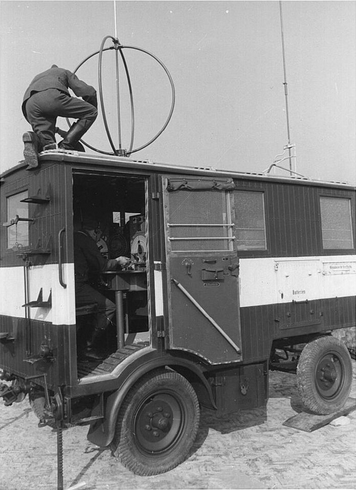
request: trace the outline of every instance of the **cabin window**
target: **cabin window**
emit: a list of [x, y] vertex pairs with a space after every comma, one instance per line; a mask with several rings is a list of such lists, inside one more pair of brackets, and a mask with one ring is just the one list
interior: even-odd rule
[[236, 191], [234, 195], [235, 202], [236, 224], [237, 250], [245, 251], [254, 250], [266, 250], [266, 233], [265, 220], [264, 197], [264, 192]]
[[322, 233], [323, 249], [352, 249], [354, 245], [353, 242], [352, 226], [351, 209], [351, 199], [328, 197], [321, 197], [320, 199], [321, 213]]
[[173, 192], [169, 194], [169, 220], [168, 227], [169, 239], [172, 252], [200, 252], [204, 251], [211, 252], [232, 251], [234, 238], [232, 233], [233, 225], [231, 221], [230, 195], [228, 192], [212, 190], [196, 191], [181, 190], [177, 192]]
[[8, 236], [7, 245], [10, 248], [21, 246], [29, 246], [29, 221], [26, 220], [29, 218], [28, 208], [28, 204], [20, 201], [28, 197], [28, 191], [24, 191], [17, 194], [7, 197], [7, 238]]

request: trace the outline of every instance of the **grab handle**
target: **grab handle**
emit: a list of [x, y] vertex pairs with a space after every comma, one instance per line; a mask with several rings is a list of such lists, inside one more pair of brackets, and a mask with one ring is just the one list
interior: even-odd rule
[[62, 256], [62, 248], [63, 250], [62, 243], [62, 236], [65, 231], [65, 228], [63, 228], [59, 231], [58, 236], [58, 263], [59, 281], [60, 285], [64, 288], [66, 288], [67, 286], [68, 285], [64, 283], [63, 278]]

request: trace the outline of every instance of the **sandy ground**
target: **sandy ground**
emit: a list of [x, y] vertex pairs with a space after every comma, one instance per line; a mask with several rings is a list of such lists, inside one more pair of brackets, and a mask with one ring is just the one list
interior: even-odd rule
[[[100, 450], [86, 440], [87, 427], [76, 427], [63, 431], [64, 449], [64, 490], [73, 487], [88, 490], [165, 489], [232, 489], [255, 488], [283, 489], [356, 488], [356, 410], [341, 419], [346, 425], [336, 426], [329, 424], [313, 432], [306, 432], [281, 425], [299, 411], [294, 374], [272, 372], [270, 378], [270, 398], [266, 410], [250, 410], [225, 419], [217, 419], [210, 411], [203, 411], [201, 425], [194, 450], [187, 461], [168, 473], [152, 477], [138, 477], [126, 470], [111, 454], [110, 450]], [[32, 412], [27, 400], [9, 407], [0, 404], [0, 490], [57, 490], [57, 435], [50, 427], [38, 428], [38, 420]], [[354, 376], [351, 396], [356, 399], [356, 362], [353, 361]]]

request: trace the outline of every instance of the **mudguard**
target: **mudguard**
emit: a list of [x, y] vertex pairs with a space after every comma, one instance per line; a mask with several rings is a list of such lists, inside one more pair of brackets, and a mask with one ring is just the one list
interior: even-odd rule
[[114, 436], [116, 422], [120, 407], [129, 391], [141, 377], [151, 371], [160, 367], [166, 367], [176, 371], [187, 377], [189, 381], [193, 380], [192, 384], [195, 388], [200, 402], [204, 402], [205, 406], [216, 408], [216, 406], [211, 388], [209, 383], [205, 377], [201, 368], [194, 360], [185, 359], [176, 357], [167, 353], [157, 353], [157, 351], [152, 351], [145, 354], [132, 367], [131, 373], [128, 374], [126, 370], [121, 374], [117, 381], [120, 388], [113, 392], [107, 397], [105, 405], [105, 414], [104, 419], [94, 421], [90, 426], [87, 436], [89, 441], [99, 446], [104, 447], [108, 446], [111, 442]]

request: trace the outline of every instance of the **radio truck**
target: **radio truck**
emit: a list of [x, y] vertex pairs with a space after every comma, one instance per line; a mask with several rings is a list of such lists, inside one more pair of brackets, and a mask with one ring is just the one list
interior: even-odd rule
[[[351, 358], [346, 346], [331, 334], [336, 329], [356, 326], [355, 186], [309, 180], [305, 178], [243, 173], [142, 161], [123, 156], [95, 156], [84, 153], [51, 150], [40, 153], [38, 168], [28, 168], [23, 162], [1, 174], [0, 281], [0, 365], [2, 376], [1, 394], [6, 405], [21, 401], [27, 396], [42, 424], [54, 422], [63, 426], [88, 424], [88, 439], [100, 447], [110, 447], [125, 466], [138, 475], [152, 475], [168, 471], [186, 459], [197, 435], [201, 407], [211, 408], [219, 416], [266, 405], [270, 369], [294, 372], [297, 378], [299, 394], [305, 409], [317, 414], [330, 414], [342, 408], [349, 395], [352, 378]], [[124, 254], [132, 260], [127, 268], [103, 273], [98, 287], [116, 304], [115, 318], [103, 341], [103, 359], [92, 361], [79, 356], [79, 344], [95, 326], [96, 304], [76, 307], [73, 235], [79, 222], [88, 214], [95, 215], [100, 225], [102, 250], [109, 258]]]

